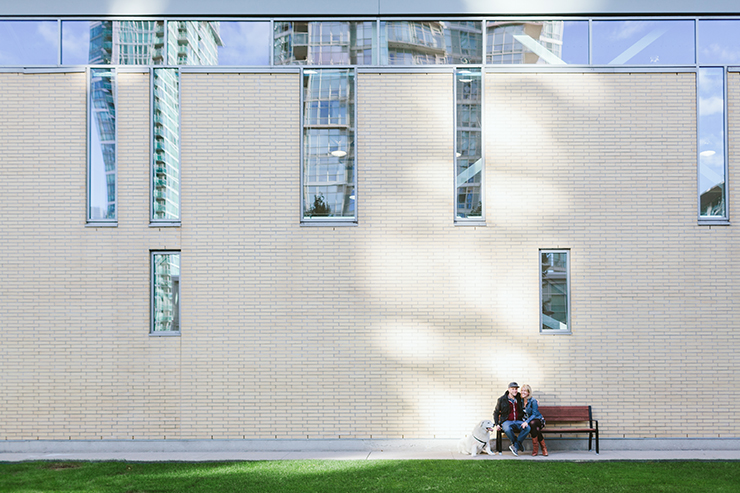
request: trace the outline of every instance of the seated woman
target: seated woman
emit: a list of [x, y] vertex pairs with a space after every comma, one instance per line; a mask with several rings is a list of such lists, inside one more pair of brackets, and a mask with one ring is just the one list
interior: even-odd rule
[[548, 453], [541, 429], [545, 427], [545, 420], [538, 408], [538, 401], [531, 396], [532, 392], [530, 385], [524, 384], [520, 390], [520, 394], [523, 400], [525, 417], [525, 425], [530, 427], [530, 434], [532, 438], [533, 448], [532, 456], [537, 456], [539, 446], [541, 446], [543, 455], [548, 457]]

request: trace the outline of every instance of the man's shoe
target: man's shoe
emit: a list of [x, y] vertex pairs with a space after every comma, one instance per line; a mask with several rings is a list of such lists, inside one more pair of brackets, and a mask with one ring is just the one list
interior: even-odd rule
[[510, 451], [512, 452], [514, 456], [518, 456], [517, 450], [515, 444], [514, 446], [513, 444], [509, 446]]

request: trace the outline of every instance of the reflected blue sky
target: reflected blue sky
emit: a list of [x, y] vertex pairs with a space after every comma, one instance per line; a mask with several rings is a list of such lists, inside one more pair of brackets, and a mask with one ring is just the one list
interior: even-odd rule
[[563, 28], [563, 34], [562, 59], [566, 64], [588, 64], [588, 21], [565, 21]]
[[737, 33], [740, 29], [740, 21], [701, 20], [699, 23], [697, 37], [698, 35], [699, 47], [698, 53], [699, 59], [699, 63], [704, 65], [719, 64], [733, 64], [740, 63], [740, 38]]
[[0, 65], [56, 65], [58, 57], [58, 23], [54, 21], [0, 21]]
[[681, 20], [677, 21], [592, 21], [592, 63], [598, 65], [678, 65], [695, 63], [694, 24], [693, 20]]
[[723, 68], [705, 68], [699, 70], [699, 150], [700, 154], [699, 177], [699, 191], [702, 193], [725, 181], [724, 172], [724, 74]]

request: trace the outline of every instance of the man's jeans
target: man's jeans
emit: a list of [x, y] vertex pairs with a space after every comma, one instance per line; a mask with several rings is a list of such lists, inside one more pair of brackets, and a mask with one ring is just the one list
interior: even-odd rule
[[[511, 421], [507, 420], [502, 425], [502, 429], [512, 443], [516, 447], [517, 451], [522, 451], [522, 442], [530, 432], [530, 427], [522, 428], [524, 421]], [[518, 432], [518, 436], [514, 435]]]

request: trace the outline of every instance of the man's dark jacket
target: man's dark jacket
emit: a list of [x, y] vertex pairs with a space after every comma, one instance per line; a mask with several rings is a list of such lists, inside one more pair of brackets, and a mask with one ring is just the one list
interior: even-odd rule
[[[500, 425], [507, 420], [511, 411], [511, 405], [509, 399], [508, 389], [497, 401], [493, 414], [494, 425]], [[520, 420], [523, 420], [524, 413], [523, 412], [523, 400], [518, 392], [516, 396], [517, 408], [517, 415]]]

